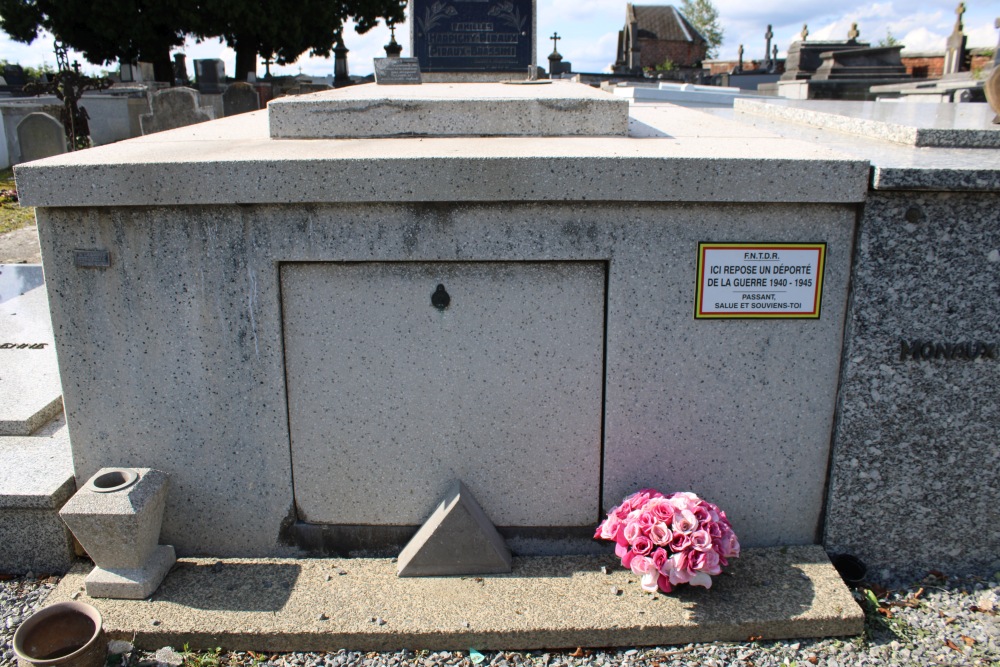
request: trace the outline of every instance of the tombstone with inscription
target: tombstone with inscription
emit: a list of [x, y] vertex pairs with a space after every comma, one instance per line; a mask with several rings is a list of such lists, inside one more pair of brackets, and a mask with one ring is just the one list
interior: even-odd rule
[[24, 117], [17, 126], [17, 134], [20, 151], [20, 162], [27, 162], [63, 153], [68, 150], [66, 137], [64, 128], [61, 122], [49, 114], [42, 112], [33, 112]]
[[411, 41], [413, 54], [419, 61], [425, 80], [482, 81], [528, 77], [529, 70], [536, 67], [536, 48], [535, 37], [536, 3], [532, 0], [416, 0], [410, 4]]

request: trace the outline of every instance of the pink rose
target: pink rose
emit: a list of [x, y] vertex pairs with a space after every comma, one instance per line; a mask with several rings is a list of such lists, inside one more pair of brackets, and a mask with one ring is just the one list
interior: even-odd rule
[[689, 582], [695, 573], [690, 570], [686, 551], [673, 554], [670, 559], [670, 567], [669, 580], [671, 585], [676, 585]]
[[704, 572], [698, 572], [693, 574], [693, 575], [687, 583], [693, 586], [700, 586], [710, 590], [712, 583], [711, 576]]
[[672, 533], [665, 523], [661, 522], [658, 522], [649, 529], [649, 538], [655, 545], [662, 546], [668, 544], [672, 537]]
[[632, 494], [624, 499], [623, 505], [627, 505], [632, 510], [640, 509], [649, 501], [650, 497], [648, 491], [644, 489]]
[[689, 568], [695, 572], [703, 572], [712, 575], [717, 575], [721, 573], [721, 569], [718, 554], [714, 551], [697, 551], [689, 553], [688, 564]]
[[639, 515], [637, 520], [644, 532], [649, 530], [657, 521], [653, 514], [648, 511], [644, 511]]
[[641, 575], [656, 571], [652, 558], [640, 555], [636, 555], [631, 559], [629, 567], [634, 574]]
[[658, 571], [662, 573], [664, 567], [669, 561], [669, 556], [665, 550], [661, 548], [657, 548], [651, 555], [654, 565]]
[[651, 552], [654, 546], [651, 540], [647, 537], [643, 535], [639, 535], [632, 543], [632, 550], [637, 553], [645, 556]]
[[690, 535], [678, 532], [673, 532], [669, 545], [671, 550], [676, 553], [687, 550], [690, 546], [691, 541], [690, 539]]
[[615, 539], [619, 530], [622, 526], [621, 520], [611, 514], [602, 524], [599, 529], [599, 534], [594, 536], [601, 538], [599, 539], [611, 540]]
[[673, 589], [668, 576], [661, 573], [658, 578], [657, 584], [660, 590], [665, 593], [670, 593]]
[[691, 533], [691, 547], [695, 550], [701, 552], [712, 550], [712, 539], [710, 533], [704, 529], [700, 529]]
[[658, 499], [650, 502], [649, 510], [658, 521], [668, 525], [672, 523], [674, 514], [674, 510], [671, 504], [664, 499]]
[[658, 580], [661, 575], [654, 569], [642, 575], [640, 583], [641, 588], [646, 592], [655, 593], [658, 587]]
[[711, 521], [711, 516], [708, 509], [702, 501], [691, 508], [691, 510], [697, 520], [698, 520], [699, 524]]
[[642, 557], [634, 551], [629, 549], [621, 556], [621, 560], [623, 567], [627, 568], [631, 568], [632, 563], [636, 557]]
[[672, 526], [673, 531], [688, 534], [698, 529], [699, 525], [698, 521], [692, 511], [683, 508], [680, 512], [675, 514]]
[[740, 545], [735, 534], [731, 531], [725, 531], [721, 539], [721, 550], [718, 554], [725, 558], [738, 557], [740, 553]]
[[615, 549], [615, 553], [616, 557], [624, 560], [625, 557], [630, 550], [627, 545], [616, 543]]
[[630, 544], [634, 544], [636, 540], [642, 534], [642, 529], [638, 521], [633, 521], [628, 523], [625, 527], [623, 534], [624, 539]]
[[716, 522], [712, 522], [708, 524], [707, 529], [709, 533], [713, 540], [719, 540], [722, 536], [723, 532], [722, 528], [720, 524]]

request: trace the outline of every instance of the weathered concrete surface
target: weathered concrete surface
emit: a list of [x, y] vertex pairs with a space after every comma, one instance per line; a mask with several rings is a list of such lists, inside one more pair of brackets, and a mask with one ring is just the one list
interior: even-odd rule
[[496, 83], [439, 84], [429, 83], [410, 88], [363, 85], [274, 100], [269, 105], [270, 135], [275, 138], [359, 138], [425, 136], [625, 136], [628, 131], [628, 102], [591, 87], [565, 82], [525, 86]]
[[234, 650], [388, 650], [423, 648], [465, 650], [472, 646], [483, 650], [674, 644], [698, 641], [744, 641], [751, 636], [767, 639], [848, 635], [862, 632], [863, 613], [818, 546], [749, 550], [731, 566], [731, 575], [717, 577], [712, 590], [690, 589], [667, 595], [642, 593], [635, 576], [620, 567], [612, 556], [515, 559], [512, 574], [449, 578], [397, 578], [394, 563], [384, 559], [318, 560], [238, 560], [188, 559], [180, 561], [150, 601], [94, 600], [81, 591], [86, 568], [78, 568], [66, 576], [47, 601], [52, 604], [80, 592], [78, 599], [98, 607], [111, 638], [126, 639], [145, 649], [188, 643], [194, 649], [220, 646]]

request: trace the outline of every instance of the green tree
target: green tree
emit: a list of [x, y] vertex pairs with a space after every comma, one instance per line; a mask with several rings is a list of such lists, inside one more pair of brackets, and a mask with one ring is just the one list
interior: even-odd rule
[[885, 38], [879, 40], [876, 46], [879, 47], [896, 46], [900, 45], [900, 41], [894, 36], [887, 27]]
[[202, 39], [221, 37], [236, 53], [236, 79], [245, 80], [247, 72], [256, 72], [258, 55], [281, 65], [293, 63], [305, 52], [318, 56], [329, 57], [337, 35], [349, 18], [354, 18], [359, 33], [366, 32], [375, 26], [380, 18], [397, 23], [403, 22], [406, 0], [342, 0], [338, 3], [327, 0], [297, 0], [293, 10], [286, 0], [201, 0], [199, 13], [200, 19], [195, 34]]
[[681, 12], [706, 40], [708, 44], [707, 56], [712, 59], [718, 55], [719, 48], [723, 42], [724, 32], [718, 21], [718, 11], [710, 0], [682, 0]]
[[127, 62], [141, 60], [153, 63], [157, 80], [172, 81], [171, 49], [182, 44], [197, 15], [197, 6], [194, 0], [54, 0], [0, 0], [0, 28], [16, 41], [32, 43], [42, 30], [48, 30], [59, 41], [82, 53], [92, 64], [109, 64], [117, 60]]

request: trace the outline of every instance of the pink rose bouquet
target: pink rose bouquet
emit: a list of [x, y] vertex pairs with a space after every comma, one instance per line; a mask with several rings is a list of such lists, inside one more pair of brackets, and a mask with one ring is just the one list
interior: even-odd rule
[[597, 527], [595, 538], [616, 542], [615, 553], [622, 560], [622, 565], [641, 577], [641, 585], [644, 590], [670, 592], [674, 586], [684, 583], [710, 588], [712, 583], [711, 576], [720, 574], [728, 559], [739, 557], [740, 545], [724, 512], [714, 505], [689, 492], [680, 492], [664, 495], [652, 489], [644, 489], [625, 498], [621, 504], [610, 511], [607, 518]]

